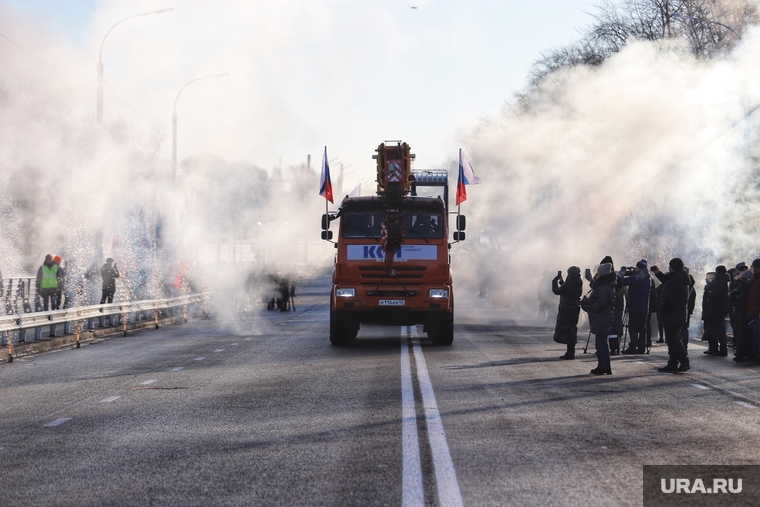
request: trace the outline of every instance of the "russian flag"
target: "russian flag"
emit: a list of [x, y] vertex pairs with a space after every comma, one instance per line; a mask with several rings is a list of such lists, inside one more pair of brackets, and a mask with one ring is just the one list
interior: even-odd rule
[[459, 170], [456, 197], [456, 205], [459, 205], [467, 199], [466, 187], [465, 186], [470, 184], [475, 185], [481, 183], [481, 179], [476, 176], [472, 167], [467, 160], [461, 148], [459, 149]]
[[320, 188], [319, 195], [323, 196], [326, 199], [331, 203], [333, 203], [333, 195], [331, 182], [329, 165], [327, 155], [327, 148], [325, 147], [323, 158], [321, 175], [320, 184]]

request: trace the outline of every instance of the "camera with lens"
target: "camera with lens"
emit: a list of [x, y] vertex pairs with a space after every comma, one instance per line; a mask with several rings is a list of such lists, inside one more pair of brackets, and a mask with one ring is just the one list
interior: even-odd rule
[[624, 276], [628, 277], [633, 275], [639, 270], [635, 266], [631, 267], [627, 267], [623, 266], [622, 269], [624, 272]]

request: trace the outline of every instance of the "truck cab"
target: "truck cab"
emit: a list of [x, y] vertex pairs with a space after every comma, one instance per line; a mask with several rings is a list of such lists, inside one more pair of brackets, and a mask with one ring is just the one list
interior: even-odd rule
[[[377, 152], [387, 151], [378, 161], [378, 196], [346, 197], [341, 203], [337, 214], [323, 216], [323, 238], [331, 239], [330, 222], [338, 220], [335, 262], [332, 277], [330, 308], [330, 340], [333, 345], [347, 345], [356, 337], [361, 324], [404, 325], [421, 325], [435, 345], [450, 345], [453, 340], [453, 321], [454, 299], [449, 250], [448, 206], [445, 200], [448, 196], [447, 175], [445, 170], [414, 172], [410, 170], [398, 178], [408, 183], [400, 198], [394, 189], [382, 185], [389, 180], [387, 169], [396, 160], [413, 158], [404, 142], [404, 150], [395, 150], [400, 144], [391, 150], [381, 144]], [[422, 197], [416, 195], [417, 176], [421, 185], [435, 185], [444, 187], [444, 197]], [[398, 159], [393, 159], [393, 153], [399, 153]], [[387, 196], [395, 193], [395, 201]]]

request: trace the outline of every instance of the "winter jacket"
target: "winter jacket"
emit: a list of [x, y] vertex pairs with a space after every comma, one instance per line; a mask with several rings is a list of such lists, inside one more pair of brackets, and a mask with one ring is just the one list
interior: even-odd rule
[[110, 265], [107, 263], [101, 267], [102, 285], [102, 290], [115, 291], [116, 285], [114, 280], [120, 276], [118, 269], [115, 267], [115, 263]]
[[656, 272], [656, 275], [663, 284], [662, 293], [660, 297], [658, 319], [666, 326], [682, 326], [687, 321], [687, 307], [689, 295], [689, 277], [687, 273], [681, 269], [668, 273]]
[[705, 285], [702, 310], [703, 320], [707, 323], [713, 323], [725, 319], [728, 312], [728, 285], [730, 280], [728, 274], [716, 274], [715, 279]]
[[752, 283], [749, 290], [746, 316], [753, 319], [756, 318], [760, 315], [760, 273], [755, 273], [752, 278]]
[[588, 303], [584, 309], [588, 312], [591, 333], [598, 335], [607, 335], [612, 334], [615, 320], [615, 311], [616, 289], [617, 273], [610, 273], [610, 274], [597, 278], [591, 283], [592, 290], [588, 299]]
[[629, 286], [627, 298], [627, 306], [629, 314], [636, 314], [645, 315], [649, 313], [650, 290], [651, 281], [645, 268], [643, 269], [638, 269], [630, 276], [625, 276], [620, 278], [620, 283], [624, 286]]
[[559, 304], [554, 336], [554, 341], [558, 343], [569, 344], [573, 345], [577, 343], [577, 324], [580, 311], [580, 298], [582, 291], [582, 282], [579, 271], [576, 273], [570, 273], [566, 281], [560, 285], [558, 277], [552, 280], [552, 289], [553, 293], [560, 296], [560, 300]]

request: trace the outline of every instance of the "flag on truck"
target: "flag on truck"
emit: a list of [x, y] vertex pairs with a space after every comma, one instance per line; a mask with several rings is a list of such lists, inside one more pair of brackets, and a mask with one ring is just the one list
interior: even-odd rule
[[325, 147], [323, 158], [321, 175], [320, 184], [320, 190], [319, 195], [323, 196], [326, 199], [331, 203], [333, 203], [333, 195], [331, 182], [329, 165], [327, 155], [327, 148]]
[[459, 169], [456, 196], [456, 206], [467, 199], [466, 187], [465, 186], [470, 184], [475, 185], [481, 183], [481, 179], [476, 176], [472, 167], [467, 160], [461, 148], [459, 149]]

